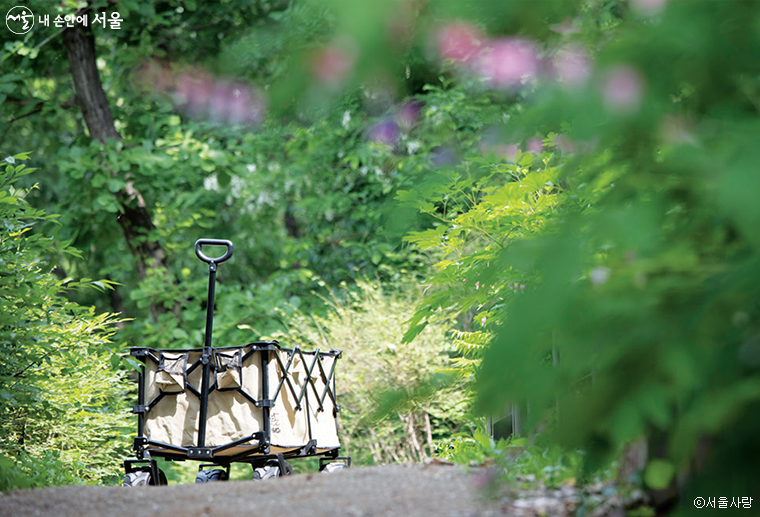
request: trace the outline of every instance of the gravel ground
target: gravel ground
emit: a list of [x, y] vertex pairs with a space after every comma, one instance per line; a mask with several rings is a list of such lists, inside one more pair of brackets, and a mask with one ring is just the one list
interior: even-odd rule
[[220, 482], [198, 485], [126, 488], [116, 487], [63, 487], [13, 491], [0, 495], [0, 516], [26, 517], [41, 516], [72, 517], [106, 516], [197, 517], [257, 515], [267, 516], [342, 517], [428, 517], [432, 516], [471, 517], [493, 517], [513, 514], [515, 509], [481, 497], [478, 487], [482, 482], [482, 475], [465, 473], [460, 467], [433, 465], [422, 466], [393, 465], [378, 467], [356, 467], [328, 474], [307, 474], [262, 481]]

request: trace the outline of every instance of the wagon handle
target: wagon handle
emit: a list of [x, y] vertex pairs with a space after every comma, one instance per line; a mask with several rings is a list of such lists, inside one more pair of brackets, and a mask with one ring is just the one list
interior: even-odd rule
[[[233, 255], [233, 244], [230, 240], [214, 239], [198, 239], [195, 244], [195, 252], [199, 259], [208, 264], [209, 278], [207, 305], [207, 313], [205, 335], [205, 342], [200, 361], [203, 365], [201, 383], [198, 436], [197, 446], [200, 450], [205, 447], [208, 400], [211, 384], [210, 374], [211, 370], [213, 317], [215, 290], [215, 281], [217, 269], [217, 265], [226, 261]], [[226, 246], [226, 251], [221, 257], [211, 258], [205, 255], [201, 250], [202, 245], [217, 246]]]
[[[195, 252], [199, 259], [206, 263], [211, 264], [211, 263], [220, 264], [228, 260], [233, 255], [233, 244], [230, 240], [216, 239], [198, 239], [195, 244]], [[226, 246], [226, 252], [221, 257], [215, 258], [211, 258], [205, 255], [201, 250], [202, 245], [215, 246]]]

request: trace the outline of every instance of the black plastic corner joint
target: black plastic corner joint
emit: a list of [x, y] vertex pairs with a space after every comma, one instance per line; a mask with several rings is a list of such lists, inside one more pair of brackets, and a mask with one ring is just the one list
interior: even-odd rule
[[341, 411], [341, 405], [335, 405], [333, 410], [334, 416], [337, 416]]
[[148, 355], [148, 353], [147, 349], [143, 348], [131, 348], [130, 351], [130, 355], [134, 357], [144, 357]]
[[132, 409], [132, 413], [135, 414], [146, 413], [149, 411], [150, 407], [149, 405], [134, 405]]

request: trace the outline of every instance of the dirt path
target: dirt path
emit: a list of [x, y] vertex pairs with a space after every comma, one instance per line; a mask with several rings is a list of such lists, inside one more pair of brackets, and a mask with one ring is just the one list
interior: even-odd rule
[[457, 467], [433, 465], [425, 466], [392, 465], [380, 467], [356, 467], [329, 474], [308, 474], [263, 481], [221, 482], [198, 485], [129, 488], [113, 487], [65, 487], [14, 491], [0, 495], [0, 516], [27, 517], [45, 516], [66, 517], [112, 516], [197, 517], [254, 515], [258, 516], [341, 517], [445, 517], [494, 517], [508, 514], [503, 506], [484, 500], [477, 489], [478, 474], [469, 474]]

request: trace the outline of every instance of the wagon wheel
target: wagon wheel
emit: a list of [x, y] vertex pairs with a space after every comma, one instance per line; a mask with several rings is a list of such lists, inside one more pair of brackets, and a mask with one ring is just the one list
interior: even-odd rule
[[168, 485], [166, 476], [163, 470], [158, 469], [158, 478], [157, 483], [153, 480], [149, 470], [138, 470], [127, 474], [122, 485], [125, 487], [130, 487], [154, 485]]
[[200, 470], [196, 477], [195, 483], [205, 483], [219, 481], [226, 481], [228, 478], [227, 472], [223, 469], [211, 469], [207, 470]]
[[344, 463], [337, 462], [333, 463], [330, 463], [324, 466], [324, 468], [319, 472], [329, 473], [336, 472], [344, 469], [349, 467]]
[[279, 464], [278, 460], [270, 460], [263, 467], [254, 468], [253, 476], [253, 480], [260, 480], [271, 479], [293, 474], [293, 470], [291, 465], [288, 461], [283, 461], [284, 467], [282, 473]]

